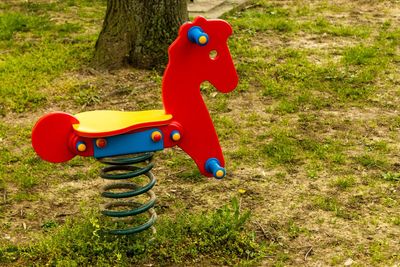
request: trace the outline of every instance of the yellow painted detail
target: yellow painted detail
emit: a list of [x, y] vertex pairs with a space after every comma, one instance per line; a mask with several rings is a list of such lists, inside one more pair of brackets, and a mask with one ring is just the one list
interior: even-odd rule
[[150, 110], [146, 111], [130, 112], [106, 110], [100, 110], [96, 111], [92, 111], [80, 113], [75, 115], [79, 122], [79, 124], [74, 124], [73, 127], [77, 132], [84, 134], [88, 134], [105, 133], [117, 131], [129, 128], [134, 128], [135, 125], [150, 123], [154, 123], [157, 125], [163, 125], [168, 123], [168, 121], [172, 119], [172, 115], [166, 114], [164, 110]]
[[83, 143], [82, 143], [78, 145], [77, 150], [80, 152], [84, 152], [86, 149], [86, 145]]
[[178, 133], [174, 133], [172, 136], [173, 141], [179, 141], [181, 139], [181, 135]]
[[205, 36], [200, 36], [198, 40], [200, 44], [205, 44], [207, 41], [207, 37]]
[[224, 171], [220, 170], [219, 169], [216, 173], [216, 177], [220, 178], [224, 176]]

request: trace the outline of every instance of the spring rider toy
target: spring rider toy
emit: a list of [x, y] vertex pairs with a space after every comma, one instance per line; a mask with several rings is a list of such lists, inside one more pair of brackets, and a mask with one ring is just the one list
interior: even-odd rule
[[[194, 21], [183, 24], [176, 39], [169, 48], [169, 61], [163, 77], [162, 86], [162, 97], [164, 110], [154, 110], [130, 112], [103, 110], [90, 111], [72, 115], [61, 112], [55, 112], [45, 115], [38, 120], [32, 131], [32, 145], [37, 154], [44, 160], [55, 163], [68, 161], [77, 155], [87, 157], [93, 157], [108, 165], [101, 170], [100, 177], [115, 181], [103, 188], [102, 197], [119, 200], [107, 204], [102, 212], [106, 216], [121, 218], [137, 215], [147, 211], [150, 213], [150, 219], [144, 224], [130, 228], [110, 230], [110, 234], [133, 234], [147, 229], [153, 225], [157, 217], [153, 208], [156, 198], [151, 190], [156, 181], [151, 171], [153, 164], [149, 163], [155, 151], [159, 151], [169, 147], [178, 146], [192, 158], [203, 175], [220, 179], [226, 175], [223, 154], [211, 119], [200, 92], [201, 83], [207, 80], [221, 92], [228, 93], [237, 86], [238, 78], [226, 41], [232, 32], [231, 26], [223, 20], [209, 20], [198, 16]], [[145, 193], [149, 194], [150, 200], [144, 204], [120, 200], [137, 196]], [[144, 186], [140, 186], [128, 180], [142, 175], [147, 176], [149, 182]], [[147, 164], [144, 168], [136, 165], [143, 161]], [[121, 211], [121, 207], [130, 209]], [[124, 182], [114, 182], [120, 180]]]

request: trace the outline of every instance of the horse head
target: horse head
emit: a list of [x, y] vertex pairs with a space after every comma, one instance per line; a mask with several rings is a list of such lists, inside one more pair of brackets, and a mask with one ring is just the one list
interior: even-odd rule
[[[232, 60], [230, 52], [227, 43], [228, 38], [232, 33], [232, 27], [225, 21], [216, 19], [214, 20], [208, 20], [202, 17], [197, 17], [193, 22], [189, 22], [183, 25], [180, 29], [178, 37], [169, 49], [169, 63], [167, 69], [173, 66], [177, 69], [181, 68], [181, 73], [189, 73], [192, 80], [200, 84], [204, 81], [208, 81], [221, 92], [226, 93], [230, 92], [237, 86], [238, 80], [238, 76]], [[175, 66], [180, 64], [181, 66]]]

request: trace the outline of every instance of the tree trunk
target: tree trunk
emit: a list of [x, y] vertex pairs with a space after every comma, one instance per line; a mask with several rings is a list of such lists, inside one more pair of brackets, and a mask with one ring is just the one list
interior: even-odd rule
[[95, 46], [95, 53], [93, 62], [95, 67], [105, 69], [116, 69], [130, 64], [136, 67], [148, 69], [165, 65], [167, 62], [167, 51], [168, 47], [177, 36], [179, 27], [188, 19], [187, 6], [187, 0], [108, 0], [106, 14], [101, 32]]

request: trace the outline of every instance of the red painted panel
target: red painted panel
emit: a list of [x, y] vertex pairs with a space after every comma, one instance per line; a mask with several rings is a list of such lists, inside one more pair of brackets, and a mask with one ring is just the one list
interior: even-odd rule
[[[220, 20], [207, 20], [201, 17], [197, 17], [192, 24], [189, 22], [181, 27], [178, 37], [169, 49], [169, 62], [163, 78], [163, 102], [167, 114], [172, 114], [175, 121], [181, 125], [184, 131], [184, 135], [179, 143], [180, 147], [193, 158], [202, 174], [208, 176], [213, 176], [205, 168], [206, 161], [210, 158], [216, 158], [224, 166], [224, 160], [220, 145], [211, 119], [209, 113], [200, 93], [200, 86], [202, 82], [208, 81], [212, 84], [220, 91], [224, 93], [232, 91], [236, 86], [238, 82], [238, 77], [227, 44], [227, 40], [232, 32], [232, 28], [227, 22]], [[187, 35], [192, 26], [199, 26], [208, 36], [208, 41], [206, 45], [200, 45], [190, 41]], [[212, 50], [218, 54], [214, 59], [209, 56]]]

